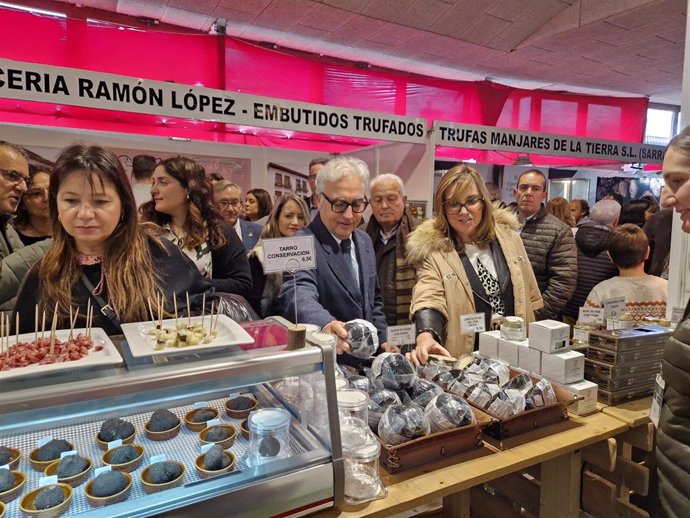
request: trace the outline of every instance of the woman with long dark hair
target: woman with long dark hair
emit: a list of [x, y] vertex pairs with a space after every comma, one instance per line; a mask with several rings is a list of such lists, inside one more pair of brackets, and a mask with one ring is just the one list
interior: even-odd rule
[[40, 168], [31, 164], [28, 171], [31, 178], [31, 185], [23, 195], [17, 209], [16, 216], [11, 222], [23, 244], [27, 246], [48, 238], [52, 235], [52, 227], [48, 207], [48, 192], [50, 180], [50, 169], [46, 167]]
[[244, 208], [247, 220], [261, 225], [265, 225], [272, 210], [273, 206], [270, 194], [264, 189], [255, 188], [248, 191], [246, 196]]

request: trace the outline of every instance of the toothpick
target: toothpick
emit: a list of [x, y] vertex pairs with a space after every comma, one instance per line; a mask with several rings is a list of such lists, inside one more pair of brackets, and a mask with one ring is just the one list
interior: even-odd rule
[[34, 326], [35, 332], [35, 343], [38, 343], [38, 314], [39, 316], [38, 304], [36, 304], [35, 307], [35, 322]]
[[94, 311], [94, 307], [93, 304], [90, 308], [90, 310], [88, 320], [88, 333], [87, 335], [89, 339], [91, 339], [92, 333], [92, 328]]
[[210, 315], [210, 320], [209, 335], [211, 334], [212, 330], [212, 320], [214, 309], [215, 302], [216, 301], [212, 300], [212, 303]]
[[56, 301], [53, 318], [51, 325], [50, 346], [50, 356], [54, 355], [55, 334], [57, 326], [57, 318], [58, 306], [58, 302]]
[[218, 321], [220, 314], [220, 301], [219, 303], [216, 307], [216, 314], [215, 323], [213, 324], [212, 331], [215, 332], [217, 327]]
[[69, 312], [70, 332], [69, 334], [68, 341], [72, 341], [73, 339], [73, 309], [71, 304], [70, 303]]
[[174, 312], [175, 314], [175, 331], [177, 331], [178, 321], [178, 315], [177, 300], [176, 295], [173, 291]]
[[160, 295], [160, 301], [158, 309], [159, 325], [159, 329], [163, 330], [162, 329], [162, 322], [164, 309], [165, 299], [164, 294], [161, 290]]
[[191, 327], [191, 307], [190, 303], [189, 292], [187, 291], [185, 292], [186, 296], [186, 300], [188, 316], [188, 328]]
[[147, 302], [149, 311], [151, 318], [152, 323], [154, 326], [155, 328], [155, 317], [152, 308], [151, 301], [150, 297], [147, 297]]
[[0, 354], [2, 353], [4, 345], [5, 340], [4, 339], [5, 335], [5, 331], [4, 327], [5, 323], [5, 315], [3, 312], [0, 316]]
[[91, 300], [90, 296], [87, 300], [87, 307], [85, 317], [86, 320], [85, 325], [85, 331], [87, 338], [89, 335], [89, 317], [91, 313]]
[[46, 313], [44, 307], [42, 314], [41, 334], [41, 336], [40, 343], [43, 344], [45, 331]]
[[71, 322], [71, 330], [73, 330], [76, 325], [76, 321], [77, 322], [80, 310], [79, 306], [76, 306], [76, 311], [74, 317], [74, 318]]
[[205, 312], [206, 294], [204, 291], [202, 299], [202, 316], [201, 325], [203, 329], [204, 324]]
[[[15, 315], [15, 318], [16, 344], [18, 347], [19, 341], [19, 314], [18, 311]], [[7, 353], [8, 358], [9, 356], [9, 348], [8, 346]]]

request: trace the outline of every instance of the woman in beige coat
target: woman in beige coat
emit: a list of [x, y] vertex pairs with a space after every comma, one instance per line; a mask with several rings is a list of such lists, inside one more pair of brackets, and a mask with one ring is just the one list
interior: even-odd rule
[[495, 208], [489, 201], [489, 194], [479, 173], [466, 165], [458, 165], [449, 170], [442, 178], [434, 197], [435, 217], [424, 222], [407, 237], [407, 258], [417, 269], [417, 282], [413, 290], [410, 314], [417, 328], [416, 349], [409, 355], [414, 363], [426, 363], [429, 353], [450, 354], [456, 357], [472, 353], [475, 342], [474, 334], [461, 334], [461, 315], [484, 312], [486, 329], [502, 316], [517, 315], [529, 322], [534, 320], [534, 311], [544, 305], [533, 271], [517, 229], [517, 218], [507, 210]]

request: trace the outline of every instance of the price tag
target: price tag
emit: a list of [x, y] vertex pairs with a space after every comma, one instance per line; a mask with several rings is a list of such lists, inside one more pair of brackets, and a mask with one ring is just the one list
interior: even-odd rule
[[240, 397], [241, 393], [239, 392], [230, 392], [228, 395], [228, 399], [236, 399], [234, 398]]
[[217, 426], [220, 425], [220, 420], [217, 418], [207, 421], [207, 427]]
[[586, 323], [599, 324], [604, 323], [604, 308], [580, 307], [579, 312], [578, 323]]
[[461, 335], [472, 335], [475, 333], [483, 332], [486, 330], [485, 323], [485, 317], [484, 313], [475, 313], [473, 314], [461, 315]]
[[387, 331], [387, 342], [389, 345], [398, 346], [406, 345], [415, 343], [415, 333], [416, 329], [414, 324], [410, 324], [408, 325], [388, 326]]
[[262, 240], [264, 257], [263, 268], [265, 274], [276, 272], [304, 270], [316, 268], [316, 261], [314, 249], [314, 235], [306, 236], [295, 236], [283, 238], [278, 238], [266, 239]]
[[214, 444], [205, 444], [200, 447], [201, 454], [203, 454], [207, 453], [210, 448], [214, 446]]
[[604, 318], [608, 319], [610, 318], [617, 319], [626, 312], [626, 306], [624, 297], [614, 297], [616, 298], [611, 298], [604, 301]]
[[589, 343], [589, 331], [588, 331], [581, 329], [573, 329], [573, 340], [582, 343]]
[[39, 487], [44, 487], [49, 485], [53, 485], [58, 483], [58, 479], [57, 475], [52, 475], [54, 476], [48, 476], [40, 477], [39, 480]]
[[5, 465], [0, 466], [0, 470], [5, 469], [9, 470], [10, 469], [9, 464], [5, 464]]
[[94, 474], [95, 478], [96, 477], [103, 473], [112, 471], [111, 470], [111, 466], [110, 465], [106, 465], [95, 469]]
[[661, 374], [657, 374], [656, 379], [653, 397], [652, 405], [650, 411], [650, 419], [656, 428], [658, 428], [660, 416], [661, 409], [663, 401], [663, 397], [665, 386], [665, 382]]
[[117, 439], [108, 443], [108, 450], [110, 450], [120, 446], [123, 444], [121, 439]]
[[673, 307], [671, 317], [671, 321], [675, 323], [677, 323], [681, 321], [685, 312], [685, 308], [681, 307]]
[[167, 456], [164, 454], [157, 454], [159, 455], [155, 455], [150, 458], [150, 464], [154, 464], [158, 462], [162, 462], [167, 460]]
[[46, 437], [39, 439], [36, 443], [39, 448], [45, 445], [54, 439], [53, 438], [52, 436], [46, 436]]
[[209, 408], [209, 406], [208, 402], [204, 401], [194, 402], [193, 407], [194, 409], [198, 409]]
[[71, 450], [69, 451], [61, 452], [60, 457], [62, 459], [68, 456], [74, 455], [78, 454], [76, 450]]

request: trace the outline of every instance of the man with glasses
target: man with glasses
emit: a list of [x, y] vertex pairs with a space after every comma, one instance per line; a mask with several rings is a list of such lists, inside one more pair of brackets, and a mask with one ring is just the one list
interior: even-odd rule
[[255, 223], [250, 222], [239, 217], [242, 206], [241, 195], [241, 188], [236, 184], [223, 179], [213, 184], [214, 196], [214, 202], [224, 218], [225, 223], [234, 229], [242, 242], [246, 251], [252, 250], [258, 241], [262, 230], [262, 226]]
[[8, 310], [12, 309], [15, 298], [22, 280], [31, 266], [43, 256], [50, 245], [51, 240], [45, 240], [27, 247], [24, 246], [13, 226], [8, 223], [17, 209], [22, 196], [27, 190], [30, 185], [29, 169], [25, 152], [19, 147], [4, 141], [0, 141], [0, 261], [0, 310]]
[[363, 361], [347, 354], [350, 348], [345, 340], [347, 333], [344, 327], [344, 322], [355, 319], [363, 319], [370, 322], [376, 327], [382, 350], [389, 350], [386, 341], [386, 321], [376, 273], [375, 254], [371, 240], [365, 232], [357, 228], [368, 205], [365, 189], [369, 181], [369, 173], [366, 163], [354, 157], [339, 157], [329, 161], [317, 175], [315, 189], [319, 199], [319, 212], [309, 225], [296, 235], [314, 235], [316, 270], [297, 271], [295, 275], [285, 274], [279, 298], [283, 316], [290, 320], [297, 318], [298, 322], [316, 324], [324, 330], [338, 335], [337, 351], [340, 363], [356, 365]]
[[530, 169], [520, 175], [514, 194], [518, 207], [517, 215], [522, 226], [520, 231], [522, 239], [540, 289], [544, 303], [543, 308], [535, 312], [536, 320], [557, 319], [574, 293], [577, 282], [577, 247], [570, 227], [547, 212], [544, 202], [547, 198], [546, 177], [542, 172], [536, 169]]

